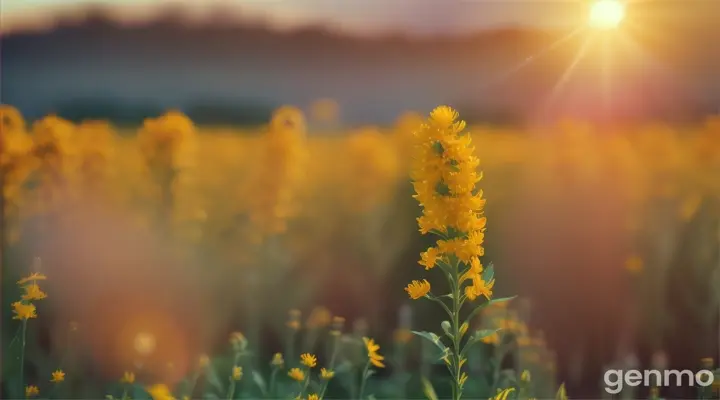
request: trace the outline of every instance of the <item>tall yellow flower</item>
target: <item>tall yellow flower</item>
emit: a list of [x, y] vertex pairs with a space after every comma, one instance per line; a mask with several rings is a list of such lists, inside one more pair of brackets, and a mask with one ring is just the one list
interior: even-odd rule
[[370, 338], [364, 337], [363, 340], [367, 350], [368, 354], [369, 362], [374, 366], [378, 368], [384, 368], [385, 366], [383, 362], [384, 357], [378, 353], [380, 346], [374, 342], [374, 340]]
[[446, 263], [453, 257], [468, 265], [472, 275], [464, 278], [470, 278], [472, 285], [465, 291], [470, 299], [491, 295], [492, 282], [483, 282], [472, 277], [480, 277], [483, 268], [473, 268], [479, 264], [478, 258], [484, 255], [483, 245], [486, 222], [483, 209], [485, 204], [482, 191], [476, 185], [482, 178], [482, 173], [478, 171], [479, 159], [475, 156], [470, 134], [463, 133], [465, 122], [458, 119], [458, 113], [450, 107], [442, 106], [432, 111], [428, 121], [416, 134], [418, 140], [416, 148], [417, 154], [412, 173], [412, 178], [416, 193], [414, 196], [423, 208], [423, 215], [417, 219], [422, 234], [433, 233], [441, 236], [436, 247], [432, 247], [422, 254], [421, 264], [428, 270], [438, 263]]
[[329, 380], [333, 378], [335, 373], [334, 372], [334, 371], [326, 369], [327, 368], [321, 368], [321, 374], [320, 372], [321, 379], [325, 380]]

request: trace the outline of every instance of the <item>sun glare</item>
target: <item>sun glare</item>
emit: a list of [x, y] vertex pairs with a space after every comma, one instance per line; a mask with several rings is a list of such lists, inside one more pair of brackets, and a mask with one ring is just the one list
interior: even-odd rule
[[599, 0], [593, 4], [590, 10], [590, 15], [589, 22], [592, 27], [599, 29], [613, 29], [619, 26], [625, 16], [625, 7], [621, 0]]

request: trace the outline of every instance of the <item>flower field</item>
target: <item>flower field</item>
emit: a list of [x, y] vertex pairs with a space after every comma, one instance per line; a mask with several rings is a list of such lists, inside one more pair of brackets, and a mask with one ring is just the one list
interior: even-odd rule
[[[467, 127], [455, 110], [442, 105], [427, 115], [406, 113], [388, 127], [340, 128], [335, 103], [323, 100], [306, 112], [291, 106], [278, 108], [264, 127], [200, 127], [179, 111], [170, 111], [135, 128], [118, 128], [105, 121], [71, 122], [53, 115], [29, 122], [13, 106], [0, 107], [0, 182], [2, 186], [2, 392], [4, 398], [225, 399], [539, 399], [571, 397], [558, 375], [557, 347], [576, 341], [548, 340], [534, 303], [551, 297], [565, 305], [582, 296], [595, 299], [588, 315], [603, 309], [630, 314], [630, 323], [613, 326], [659, 352], [683, 320], [668, 323], [669, 309], [681, 303], [692, 313], [693, 359], [715, 369], [720, 291], [720, 227], [720, 119], [714, 116], [695, 126], [644, 125], [609, 129], [570, 120], [543, 128]], [[646, 395], [656, 399], [663, 394], [656, 388]], [[714, 394], [700, 390], [697, 398], [710, 398]]]

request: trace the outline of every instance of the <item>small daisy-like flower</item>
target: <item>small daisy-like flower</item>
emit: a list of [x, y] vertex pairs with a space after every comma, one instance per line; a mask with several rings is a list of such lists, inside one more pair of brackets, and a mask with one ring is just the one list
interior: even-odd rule
[[132, 372], [131, 372], [128, 371], [124, 372], [123, 376], [120, 380], [121, 383], [128, 384], [133, 384], [135, 381], [135, 374]]
[[334, 371], [326, 369], [327, 368], [321, 368], [320, 374], [321, 378], [325, 380], [329, 380], [333, 378], [335, 373]]
[[155, 384], [145, 389], [149, 393], [153, 400], [175, 400], [168, 386], [164, 384]]
[[368, 354], [369, 360], [371, 364], [378, 368], [384, 368], [385, 366], [383, 363], [384, 357], [378, 353], [380, 346], [373, 341], [375, 340], [365, 337], [363, 338]]
[[28, 398], [34, 397], [38, 396], [40, 392], [38, 387], [34, 385], [29, 385], [31, 386], [26, 386], [25, 391], [25, 396]]
[[47, 297], [47, 294], [42, 291], [37, 283], [33, 283], [24, 287], [25, 291], [21, 298], [26, 301], [41, 300]]
[[35, 272], [28, 276], [24, 278], [23, 278], [17, 282], [18, 285], [22, 285], [29, 282], [34, 282], [40, 280], [46, 280], [47, 278], [45, 275]]
[[16, 315], [12, 317], [15, 319], [22, 320], [26, 320], [30, 319], [37, 318], [36, 309], [35, 305], [31, 303], [24, 303], [19, 301], [12, 303], [13, 311]]
[[232, 370], [232, 379], [236, 381], [237, 381], [241, 380], [243, 375], [243, 371], [242, 367], [238, 366], [234, 366]]
[[419, 264], [424, 266], [426, 270], [432, 269], [436, 264], [439, 258], [440, 258], [440, 254], [439, 250], [435, 247], [431, 247], [426, 251], [421, 254], [421, 259], [419, 262]]
[[319, 396], [316, 394], [309, 394], [307, 400], [319, 400]]
[[429, 293], [431, 286], [429, 282], [425, 278], [423, 281], [413, 280], [405, 289], [411, 299], [416, 300], [423, 297]]
[[59, 383], [64, 381], [65, 379], [65, 373], [61, 370], [59, 369], [53, 372], [52, 373], [52, 378], [50, 381], [54, 383]]
[[315, 355], [308, 353], [306, 353], [301, 355], [301, 363], [306, 366], [310, 368], [314, 368], [317, 364], [317, 359]]
[[297, 368], [293, 368], [288, 372], [288, 376], [292, 379], [296, 381], [300, 382], [305, 380], [305, 374], [301, 369]]

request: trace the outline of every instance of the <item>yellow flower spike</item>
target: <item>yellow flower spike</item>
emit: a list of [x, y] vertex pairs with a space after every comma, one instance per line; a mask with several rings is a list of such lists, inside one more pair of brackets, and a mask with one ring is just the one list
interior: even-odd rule
[[306, 366], [310, 368], [314, 368], [317, 364], [317, 359], [315, 355], [309, 353], [305, 353], [301, 355], [301, 363]]
[[242, 379], [243, 375], [243, 371], [242, 367], [238, 366], [234, 366], [232, 369], [232, 379], [236, 381], [238, 381]]
[[327, 368], [321, 368], [320, 377], [324, 380], [329, 380], [333, 378], [335, 373], [334, 372], [334, 371], [326, 369]]
[[46, 276], [40, 273], [34, 272], [28, 276], [18, 281], [17, 282], [18, 285], [22, 285], [29, 282], [34, 282], [40, 280], [46, 280], [47, 278]]
[[22, 300], [28, 301], [39, 300], [45, 299], [48, 295], [40, 289], [39, 284], [33, 283], [24, 287], [25, 293], [21, 296]]
[[146, 388], [146, 390], [153, 400], [175, 400], [168, 386], [164, 384], [156, 384]]
[[430, 292], [431, 286], [429, 282], [425, 278], [423, 281], [413, 280], [405, 289], [411, 299], [416, 300], [425, 296]]
[[305, 380], [305, 374], [301, 369], [297, 368], [293, 368], [288, 372], [288, 376], [292, 379], [296, 381], [301, 382]]
[[125, 371], [121, 379], [120, 378], [120, 383], [127, 384], [133, 384], [135, 381], [135, 375], [133, 372]]
[[30, 385], [25, 387], [25, 394], [26, 398], [29, 398], [38, 396], [40, 392], [38, 387], [34, 385]]
[[363, 336], [363, 340], [367, 350], [370, 363], [374, 366], [378, 368], [384, 368], [385, 366], [383, 362], [384, 357], [378, 353], [380, 346], [375, 343], [374, 340]]
[[515, 390], [514, 388], [507, 388], [501, 391], [498, 388], [498, 394], [490, 400], [507, 400], [509, 394]]
[[37, 318], [36, 308], [34, 304], [30, 303], [27, 304], [19, 301], [12, 304], [14, 314], [13, 319], [21, 320], [25, 320]]
[[65, 379], [65, 373], [60, 369], [57, 370], [53, 372], [52, 373], [52, 377], [50, 381], [50, 382], [57, 383], [63, 382]]
[[272, 365], [276, 367], [281, 367], [284, 365], [284, 361], [283, 356], [281, 353], [275, 353], [271, 362], [271, 366]]

